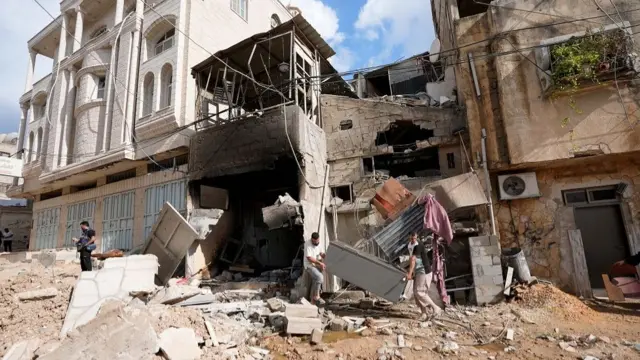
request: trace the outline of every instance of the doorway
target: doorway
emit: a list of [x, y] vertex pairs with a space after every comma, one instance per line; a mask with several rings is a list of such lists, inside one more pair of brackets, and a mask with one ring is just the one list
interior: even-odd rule
[[[591, 288], [596, 289], [604, 289], [602, 274], [608, 273], [611, 265], [627, 257], [630, 252], [621, 209], [616, 188], [595, 188], [595, 189], [575, 190], [584, 192], [584, 200], [579, 203], [567, 203], [574, 206], [575, 223], [581, 234]], [[565, 199], [576, 199], [576, 192], [571, 194], [565, 194]]]

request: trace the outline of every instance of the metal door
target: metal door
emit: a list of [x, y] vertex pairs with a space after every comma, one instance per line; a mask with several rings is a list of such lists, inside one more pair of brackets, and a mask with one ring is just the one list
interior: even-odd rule
[[79, 237], [80, 233], [80, 224], [83, 220], [89, 222], [90, 226], [94, 227], [95, 200], [69, 205], [67, 209], [67, 215], [66, 230], [64, 247], [73, 247], [72, 237]]
[[57, 245], [57, 236], [59, 225], [60, 207], [43, 210], [37, 213], [35, 218], [36, 228], [35, 250], [46, 249], [54, 249]]
[[127, 192], [110, 196], [104, 198], [103, 205], [103, 222], [102, 245], [102, 252], [114, 249], [131, 250], [133, 242], [132, 240], [134, 217], [134, 210], [135, 192]]
[[144, 237], [146, 240], [150, 233], [165, 202], [169, 202], [178, 213], [184, 217], [186, 217], [186, 180], [181, 180], [147, 188], [145, 191], [145, 199], [144, 230]]
[[629, 251], [627, 239], [621, 213], [620, 206], [616, 204], [609, 205], [586, 207], [579, 207], [575, 208], [575, 218], [576, 224], [581, 233], [591, 287], [595, 289], [600, 289], [604, 287], [601, 275], [607, 273], [613, 263], [623, 259], [629, 255]]

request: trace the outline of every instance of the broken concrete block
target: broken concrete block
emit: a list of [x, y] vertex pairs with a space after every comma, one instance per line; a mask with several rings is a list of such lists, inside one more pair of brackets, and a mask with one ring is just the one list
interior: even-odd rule
[[310, 341], [311, 345], [317, 345], [321, 343], [322, 343], [323, 333], [323, 331], [318, 328], [314, 328], [311, 333], [311, 337]]
[[302, 297], [301, 299], [300, 297], [300, 304], [304, 305], [313, 306], [306, 298]]
[[513, 329], [507, 329], [506, 336], [505, 335], [506, 340], [513, 341], [515, 333]]
[[201, 351], [199, 348], [194, 330], [189, 328], [170, 328], [161, 333], [159, 339], [159, 344], [161, 350], [168, 360], [194, 360], [199, 359], [201, 355]]
[[406, 342], [404, 337], [405, 336], [400, 334], [397, 338], [398, 347], [401, 348], [407, 347], [406, 346]]
[[30, 360], [34, 358], [34, 353], [38, 348], [40, 344], [40, 339], [32, 339], [28, 340], [22, 341], [11, 346], [11, 347], [2, 359], [5, 360]]
[[341, 318], [335, 318], [329, 322], [329, 327], [331, 331], [342, 331], [346, 330], [348, 326], [347, 321]]
[[182, 302], [188, 299], [200, 294], [201, 290], [197, 287], [186, 285], [176, 285], [163, 288], [151, 299], [150, 304], [158, 304], [173, 305]]
[[285, 307], [285, 316], [288, 317], [311, 318], [317, 318], [319, 315], [318, 308], [312, 305], [294, 304], [287, 304]]
[[371, 309], [375, 306], [375, 299], [373, 298], [365, 298], [360, 300], [359, 307], [364, 310]]
[[275, 312], [270, 314], [269, 313], [268, 318], [269, 324], [273, 327], [277, 329], [283, 328], [286, 320], [284, 313], [285, 312]]
[[44, 288], [46, 289], [41, 289], [23, 292], [17, 294], [16, 296], [18, 300], [23, 301], [34, 301], [47, 299], [56, 297], [59, 293], [56, 288]]
[[318, 318], [311, 318], [289, 317], [287, 315], [286, 322], [287, 322], [286, 329], [286, 333], [293, 335], [310, 335], [314, 329], [323, 329], [322, 321]]
[[284, 310], [284, 304], [281, 299], [276, 298], [272, 298], [267, 300], [267, 304], [271, 311], [276, 312], [280, 312]]
[[205, 319], [205, 326], [208, 333], [210, 337], [212, 344], [212, 346], [216, 347], [220, 345], [219, 344], [213, 326], [209, 321]]

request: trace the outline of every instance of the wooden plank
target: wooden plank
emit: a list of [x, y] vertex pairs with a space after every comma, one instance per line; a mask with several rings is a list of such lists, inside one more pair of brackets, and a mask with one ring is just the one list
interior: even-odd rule
[[571, 247], [574, 269], [574, 279], [576, 287], [576, 291], [578, 295], [587, 298], [591, 298], [592, 294], [591, 287], [583, 244], [580, 230], [568, 230], [568, 235]]
[[504, 289], [504, 295], [508, 296], [511, 293], [510, 288], [513, 280], [513, 276], [514, 270], [512, 267], [508, 267], [507, 275], [506, 277]]
[[612, 283], [611, 282], [608, 275], [606, 274], [602, 274], [602, 277], [605, 287], [609, 300], [614, 301], [625, 301], [625, 297], [621, 289], [616, 286]]

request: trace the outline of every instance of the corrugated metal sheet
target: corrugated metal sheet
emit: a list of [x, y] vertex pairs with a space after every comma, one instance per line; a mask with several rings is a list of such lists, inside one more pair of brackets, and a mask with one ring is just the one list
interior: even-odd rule
[[186, 217], [186, 207], [187, 193], [186, 180], [181, 180], [147, 188], [145, 191], [145, 196], [144, 231], [144, 238], [146, 239], [150, 233], [155, 222], [162, 209], [165, 202], [169, 202], [183, 217]]
[[132, 247], [133, 224], [134, 220], [135, 192], [129, 192], [117, 194], [104, 198], [103, 205], [103, 223], [102, 246], [102, 252], [114, 249], [130, 250]]
[[391, 302], [396, 302], [400, 300], [405, 288], [405, 272], [373, 256], [361, 252], [343, 243], [337, 242], [332, 242], [328, 247], [325, 261], [327, 265], [327, 272], [361, 288], [369, 291]]
[[406, 248], [410, 233], [414, 231], [420, 231], [423, 227], [424, 209], [422, 205], [416, 204], [403, 212], [398, 218], [390, 223], [371, 238], [379, 247], [389, 261], [394, 261], [400, 256], [402, 251]]
[[35, 246], [36, 250], [45, 249], [54, 249], [57, 245], [57, 238], [59, 225], [60, 209], [59, 207], [44, 210], [37, 213], [35, 217], [36, 231], [36, 237]]
[[67, 215], [66, 230], [64, 246], [67, 247], [73, 247], [74, 245], [72, 239], [74, 237], [79, 237], [80, 233], [80, 223], [83, 221], [89, 221], [90, 226], [94, 226], [95, 200], [91, 200], [85, 202], [69, 205], [67, 209]]

